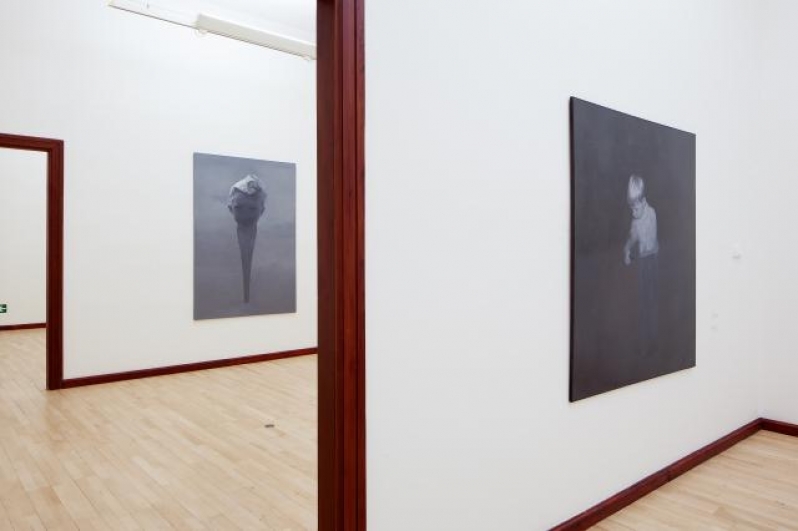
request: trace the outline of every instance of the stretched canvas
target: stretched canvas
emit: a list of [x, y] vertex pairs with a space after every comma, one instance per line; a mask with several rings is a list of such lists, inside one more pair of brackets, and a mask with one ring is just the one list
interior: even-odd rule
[[291, 313], [296, 312], [296, 235], [295, 222], [296, 200], [296, 164], [200, 153], [194, 153], [194, 316], [195, 320], [254, 315]]
[[695, 366], [695, 306], [696, 138], [693, 134], [638, 118], [572, 97], [571, 107], [572, 203], [572, 302], [570, 398], [574, 401], [645, 380]]

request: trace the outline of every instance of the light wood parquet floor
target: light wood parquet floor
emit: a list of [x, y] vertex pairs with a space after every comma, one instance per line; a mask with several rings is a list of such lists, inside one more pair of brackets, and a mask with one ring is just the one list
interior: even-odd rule
[[691, 530], [712, 531], [718, 530], [773, 531], [798, 530], [798, 438], [765, 431], [761, 431], [676, 479], [609, 518], [591, 529], [595, 531], [658, 531]]
[[[52, 392], [44, 391], [44, 330], [0, 332], [0, 530], [228, 530], [316, 530], [316, 356], [311, 356]], [[763, 431], [703, 464], [594, 527], [594, 531], [748, 530], [753, 531], [798, 530], [798, 438]]]
[[45, 392], [44, 330], [0, 332], [0, 530], [125, 530], [196, 529], [297, 530], [316, 529], [316, 355], [52, 392]]

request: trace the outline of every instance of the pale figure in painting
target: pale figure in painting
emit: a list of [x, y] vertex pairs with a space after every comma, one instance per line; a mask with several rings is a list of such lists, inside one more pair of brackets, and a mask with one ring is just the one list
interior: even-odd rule
[[628, 181], [627, 200], [632, 216], [629, 234], [623, 250], [623, 261], [628, 266], [635, 262], [638, 270], [639, 315], [640, 319], [640, 349], [642, 354], [650, 355], [656, 352], [658, 327], [658, 260], [659, 246], [657, 230], [657, 218], [655, 209], [648, 203], [644, 181], [640, 176], [632, 175]]
[[234, 184], [230, 189], [228, 207], [237, 224], [237, 234], [242, 266], [243, 282], [243, 298], [245, 303], [250, 302], [250, 281], [253, 255], [257, 234], [257, 225], [264, 212], [267, 195], [258, 177], [250, 174]]

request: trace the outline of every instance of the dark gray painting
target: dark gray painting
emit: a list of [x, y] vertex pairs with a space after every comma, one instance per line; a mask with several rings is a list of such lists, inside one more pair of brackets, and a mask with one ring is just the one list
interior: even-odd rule
[[634, 383], [695, 366], [695, 218], [695, 135], [572, 98], [571, 103], [572, 183], [572, 320], [570, 400], [574, 401]]
[[194, 318], [198, 320], [251, 315], [290, 313], [296, 312], [296, 246], [295, 223], [296, 197], [295, 164], [199, 153], [194, 153]]

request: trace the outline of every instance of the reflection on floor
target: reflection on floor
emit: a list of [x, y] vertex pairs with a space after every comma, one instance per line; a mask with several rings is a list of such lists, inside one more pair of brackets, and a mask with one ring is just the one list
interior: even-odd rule
[[593, 528], [597, 531], [668, 530], [798, 530], [798, 438], [765, 431], [760, 432], [652, 493]]
[[45, 393], [44, 330], [0, 332], [0, 529], [94, 529], [102, 531], [136, 529], [258, 529], [297, 530], [316, 529], [316, 356], [310, 356]]

